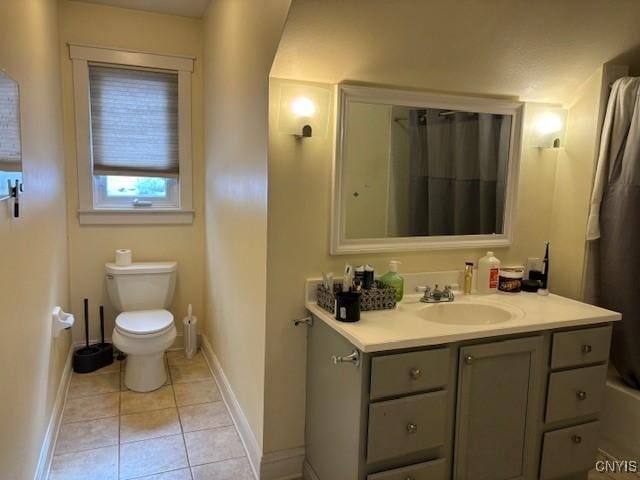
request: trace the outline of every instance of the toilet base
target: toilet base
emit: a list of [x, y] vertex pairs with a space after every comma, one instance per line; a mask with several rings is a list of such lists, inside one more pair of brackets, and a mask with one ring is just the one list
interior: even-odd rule
[[126, 360], [124, 380], [125, 386], [132, 391], [141, 392], [148, 392], [162, 387], [167, 382], [167, 375], [164, 360], [164, 352], [161, 353], [148, 355], [128, 355]]
[[167, 382], [167, 375], [164, 357], [165, 352], [173, 343], [177, 335], [175, 326], [171, 325], [168, 330], [148, 335], [128, 335], [115, 328], [112, 335], [113, 344], [121, 351], [127, 354], [125, 367], [124, 384], [128, 389], [138, 392], [148, 392], [162, 387]]

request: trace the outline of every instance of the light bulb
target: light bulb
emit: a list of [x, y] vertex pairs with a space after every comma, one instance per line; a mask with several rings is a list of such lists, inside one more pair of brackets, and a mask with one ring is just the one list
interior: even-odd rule
[[544, 135], [554, 133], [559, 131], [562, 129], [563, 125], [562, 119], [556, 114], [551, 112], [545, 112], [544, 114], [540, 115], [537, 119], [535, 123], [535, 128], [539, 133]]
[[316, 110], [314, 103], [310, 99], [306, 97], [296, 97], [291, 103], [291, 110], [293, 114], [297, 117], [309, 117], [313, 116]]

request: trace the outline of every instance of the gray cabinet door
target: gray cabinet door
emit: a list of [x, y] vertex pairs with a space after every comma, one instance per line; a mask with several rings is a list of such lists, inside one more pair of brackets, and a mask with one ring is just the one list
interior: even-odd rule
[[537, 460], [539, 444], [535, 434], [536, 426], [540, 419], [540, 392], [542, 388], [542, 373], [543, 337], [532, 337], [521, 339], [500, 341], [488, 344], [469, 346], [460, 349], [458, 385], [458, 394], [454, 480], [494, 480], [535, 479], [537, 475]]
[[306, 459], [308, 466], [320, 480], [364, 480], [366, 472], [361, 471], [360, 462], [364, 457], [364, 451], [366, 443], [366, 424], [364, 414], [368, 399], [368, 382], [364, 380], [369, 376], [369, 363], [363, 354], [359, 367], [349, 363], [333, 364], [332, 355], [346, 356], [353, 352], [354, 347], [340, 335], [322, 321], [316, 320], [308, 330], [307, 345], [307, 394], [305, 436]]

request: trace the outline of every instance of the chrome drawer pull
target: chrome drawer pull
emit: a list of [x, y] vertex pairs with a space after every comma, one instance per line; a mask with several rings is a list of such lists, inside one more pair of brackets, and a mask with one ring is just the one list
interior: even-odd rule
[[585, 400], [587, 397], [587, 393], [584, 391], [579, 391], [576, 393], [578, 400]]
[[467, 356], [466, 356], [464, 360], [467, 365], [471, 365], [472, 364], [474, 360], [473, 356], [469, 355]]
[[415, 480], [414, 477], [408, 476], [403, 480]]
[[410, 371], [410, 377], [414, 380], [415, 380], [419, 379], [422, 375], [422, 373], [420, 369], [418, 368], [412, 368]]
[[408, 423], [406, 427], [407, 433], [412, 434], [416, 433], [418, 429], [417, 425], [412, 423]]
[[580, 444], [582, 441], [582, 437], [579, 435], [573, 435], [572, 437], [572, 441], [576, 444]]
[[588, 344], [584, 344], [581, 349], [582, 351], [582, 353], [587, 354], [592, 352], [592, 346]]

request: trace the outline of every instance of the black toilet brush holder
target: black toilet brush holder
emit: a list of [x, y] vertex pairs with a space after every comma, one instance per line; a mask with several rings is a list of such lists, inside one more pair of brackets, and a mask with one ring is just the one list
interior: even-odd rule
[[77, 373], [89, 373], [104, 367], [113, 363], [113, 344], [104, 342], [104, 310], [102, 305], [100, 305], [100, 319], [101, 341], [100, 343], [89, 345], [89, 329], [88, 306], [88, 299], [84, 299], [84, 312], [85, 334], [85, 346], [75, 351], [73, 357], [73, 370]]

